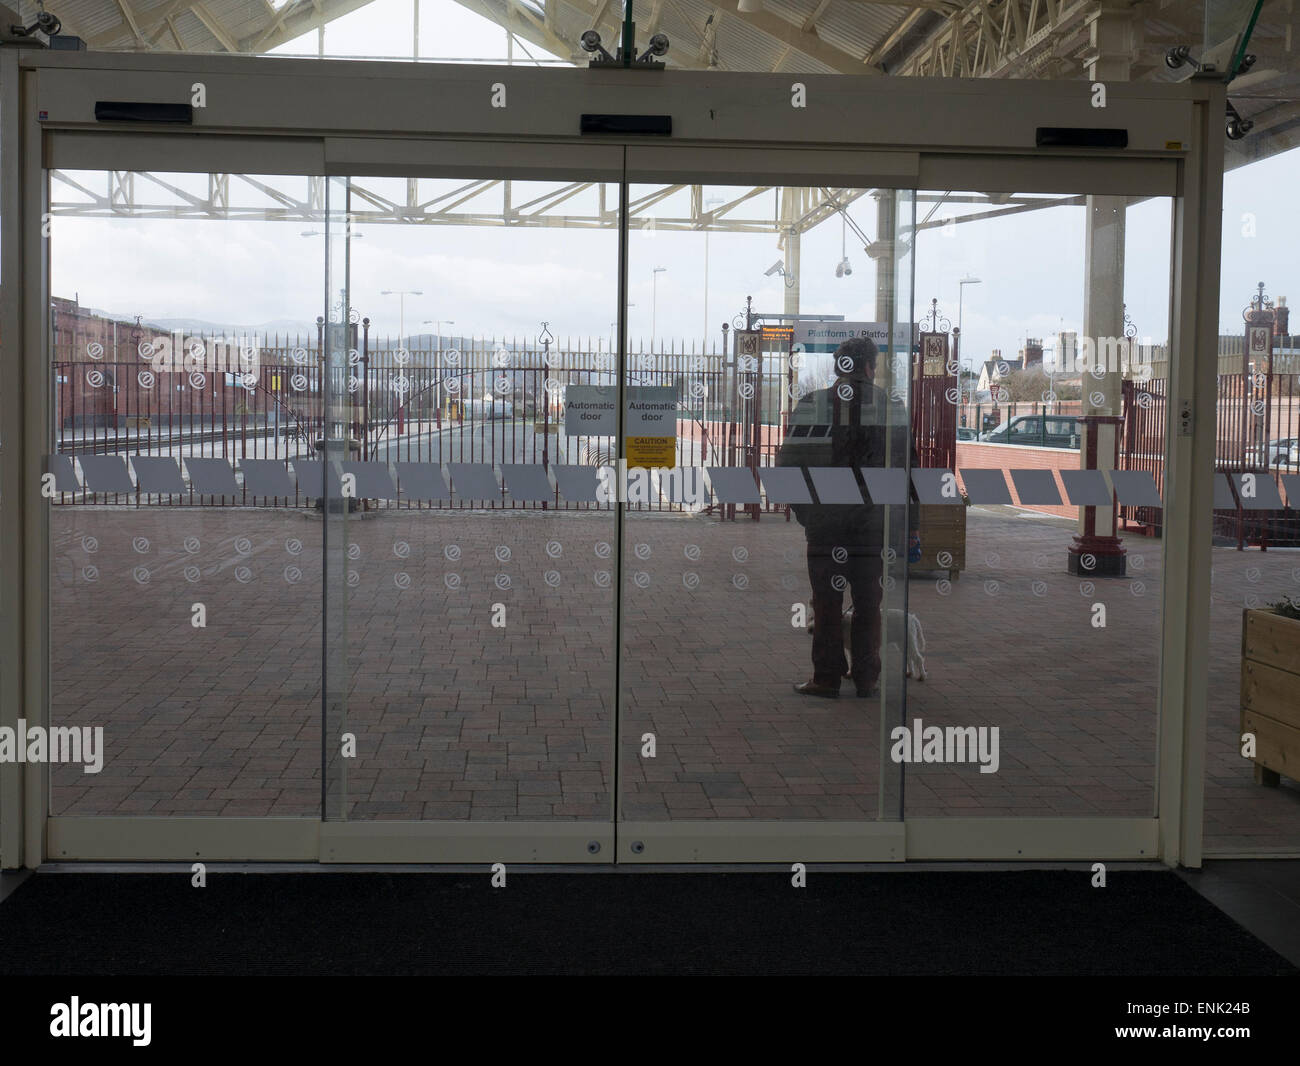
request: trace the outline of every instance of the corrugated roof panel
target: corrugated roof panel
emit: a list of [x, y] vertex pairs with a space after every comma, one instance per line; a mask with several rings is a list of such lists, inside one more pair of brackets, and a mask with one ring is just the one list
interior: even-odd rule
[[859, 58], [867, 57], [913, 9], [903, 6], [865, 5], [840, 5], [832, 4], [817, 22], [817, 30], [820, 36], [829, 43]]
[[210, 0], [207, 4], [208, 10], [224, 24], [237, 41], [256, 35], [266, 26], [268, 19], [272, 17], [264, 0]]

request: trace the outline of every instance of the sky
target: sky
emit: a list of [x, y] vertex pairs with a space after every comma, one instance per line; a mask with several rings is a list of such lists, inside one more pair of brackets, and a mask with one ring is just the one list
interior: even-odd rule
[[[372, 320], [375, 334], [419, 333], [529, 338], [548, 323], [551, 333], [608, 347], [616, 315], [616, 233], [613, 229], [396, 226], [358, 223], [352, 247], [351, 304]], [[53, 293], [126, 318], [203, 320], [228, 325], [311, 323], [320, 312], [324, 240], [304, 221], [84, 220], [59, 216], [52, 232]], [[1056, 207], [923, 233], [916, 246], [914, 283], [905, 275], [898, 295], [912, 299], [919, 319], [937, 296], [941, 313], [958, 324], [959, 278], [978, 277], [960, 296], [964, 357], [976, 361], [997, 349], [1012, 358], [1030, 335], [1051, 342], [1059, 329], [1082, 329], [1084, 208]], [[654, 342], [679, 348], [720, 343], [720, 324], [740, 313], [749, 295], [761, 312], [783, 309], [787, 279], [763, 274], [781, 255], [775, 234], [713, 233], [703, 233], [649, 230], [632, 235], [629, 326], [633, 351]], [[1283, 191], [1300, 183], [1300, 149], [1232, 172], [1225, 178], [1221, 331], [1240, 331], [1242, 310], [1262, 280], [1271, 296], [1296, 294], [1300, 215]], [[803, 236], [799, 310], [875, 321], [875, 266], [852, 233], [835, 216]], [[1138, 337], [1162, 343], [1168, 335], [1171, 201], [1163, 198], [1132, 206], [1127, 213], [1125, 300]], [[448, 0], [422, 0], [419, 55], [453, 61], [503, 61], [511, 50], [504, 29]], [[325, 28], [323, 51], [326, 56], [409, 57], [414, 0], [377, 0]], [[876, 202], [865, 195], [848, 213], [870, 240], [876, 237]], [[773, 219], [776, 197], [768, 192], [747, 204], [740, 217]], [[316, 55], [320, 44], [315, 31], [276, 50], [277, 55]], [[267, 206], [266, 197], [234, 178], [231, 194], [247, 206]], [[368, 188], [404, 197], [404, 179], [362, 179]], [[515, 183], [515, 203], [554, 187], [547, 183]], [[684, 194], [656, 207], [660, 218], [685, 214]], [[496, 190], [463, 208], [492, 211], [501, 204]], [[945, 203], [936, 219], [989, 208]], [[421, 198], [460, 183], [421, 179]], [[594, 190], [565, 205], [571, 213], [595, 207]], [[175, 175], [176, 186], [203, 191], [206, 177]], [[304, 196], [306, 179], [267, 178]], [[547, 57], [534, 46], [514, 44], [514, 57]], [[105, 174], [83, 174], [78, 179], [103, 189]], [[55, 199], [77, 199], [75, 192], [56, 186]], [[842, 254], [853, 273], [835, 277]], [[739, 191], [709, 187], [705, 198]], [[920, 202], [916, 214], [924, 217], [934, 204]], [[402, 299], [382, 291], [412, 291]]]

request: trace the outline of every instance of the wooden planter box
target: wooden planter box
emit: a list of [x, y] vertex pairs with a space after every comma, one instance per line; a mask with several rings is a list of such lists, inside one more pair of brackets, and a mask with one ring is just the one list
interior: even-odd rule
[[1254, 733], [1256, 738], [1255, 779], [1258, 784], [1277, 786], [1280, 775], [1300, 780], [1300, 622], [1268, 611], [1247, 609], [1243, 613], [1240, 731]]
[[[966, 563], [965, 555], [967, 507], [963, 505], [919, 505], [919, 532], [921, 540], [922, 555], [919, 562], [912, 564], [913, 570], [947, 570], [950, 580], [957, 580]], [[944, 553], [948, 553], [942, 563], [938, 557]]]

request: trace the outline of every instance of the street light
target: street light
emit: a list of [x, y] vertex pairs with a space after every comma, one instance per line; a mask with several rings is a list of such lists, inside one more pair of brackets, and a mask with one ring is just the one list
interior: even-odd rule
[[404, 328], [404, 299], [405, 295], [423, 295], [422, 291], [418, 290], [382, 290], [381, 295], [399, 295], [399, 347], [401, 347], [403, 342]]
[[652, 268], [652, 324], [651, 351], [654, 351], [656, 332], [657, 302], [657, 275], [662, 272], [666, 272], [667, 268], [661, 266]]
[[436, 324], [436, 339], [435, 352], [440, 352], [441, 348], [441, 324], [455, 324], [454, 320], [424, 320], [422, 324]]
[[724, 197], [714, 196], [704, 200], [703, 206], [708, 217], [705, 222], [704, 289], [704, 313], [705, 323], [704, 340], [707, 347], [709, 332], [709, 313], [708, 309], [709, 297], [709, 240], [711, 225], [713, 220], [710, 208], [726, 202]]
[[[615, 336], [617, 321], [610, 323], [611, 328], [610, 333], [610, 348], [611, 352], [616, 351], [617, 347]], [[629, 302], [626, 306], [628, 309], [635, 308], [637, 305], [633, 302]]]
[[965, 336], [961, 333], [962, 315], [962, 305], [964, 293], [964, 286], [971, 284], [977, 284], [982, 283], [982, 279], [969, 276], [959, 280], [959, 318], [958, 325], [959, 335]]

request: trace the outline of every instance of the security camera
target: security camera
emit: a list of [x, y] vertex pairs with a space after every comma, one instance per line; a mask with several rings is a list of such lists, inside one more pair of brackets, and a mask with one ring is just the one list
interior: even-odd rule
[[1226, 105], [1227, 118], [1225, 131], [1228, 139], [1235, 141], [1243, 139], [1254, 126], [1253, 121], [1240, 115], [1230, 101]]
[[764, 272], [766, 276], [770, 277], [775, 275], [784, 273], [784, 262], [778, 259], [775, 263]]
[[837, 265], [835, 273], [837, 278], [850, 276], [852, 273], [852, 267], [847, 257], [844, 257]]
[[582, 48], [588, 52], [597, 52], [601, 47], [601, 36], [595, 29], [586, 31], [581, 35], [580, 42]]
[[1230, 117], [1226, 123], [1226, 135], [1229, 139], [1234, 141], [1243, 139], [1252, 128], [1254, 124], [1251, 120], [1238, 117]]

